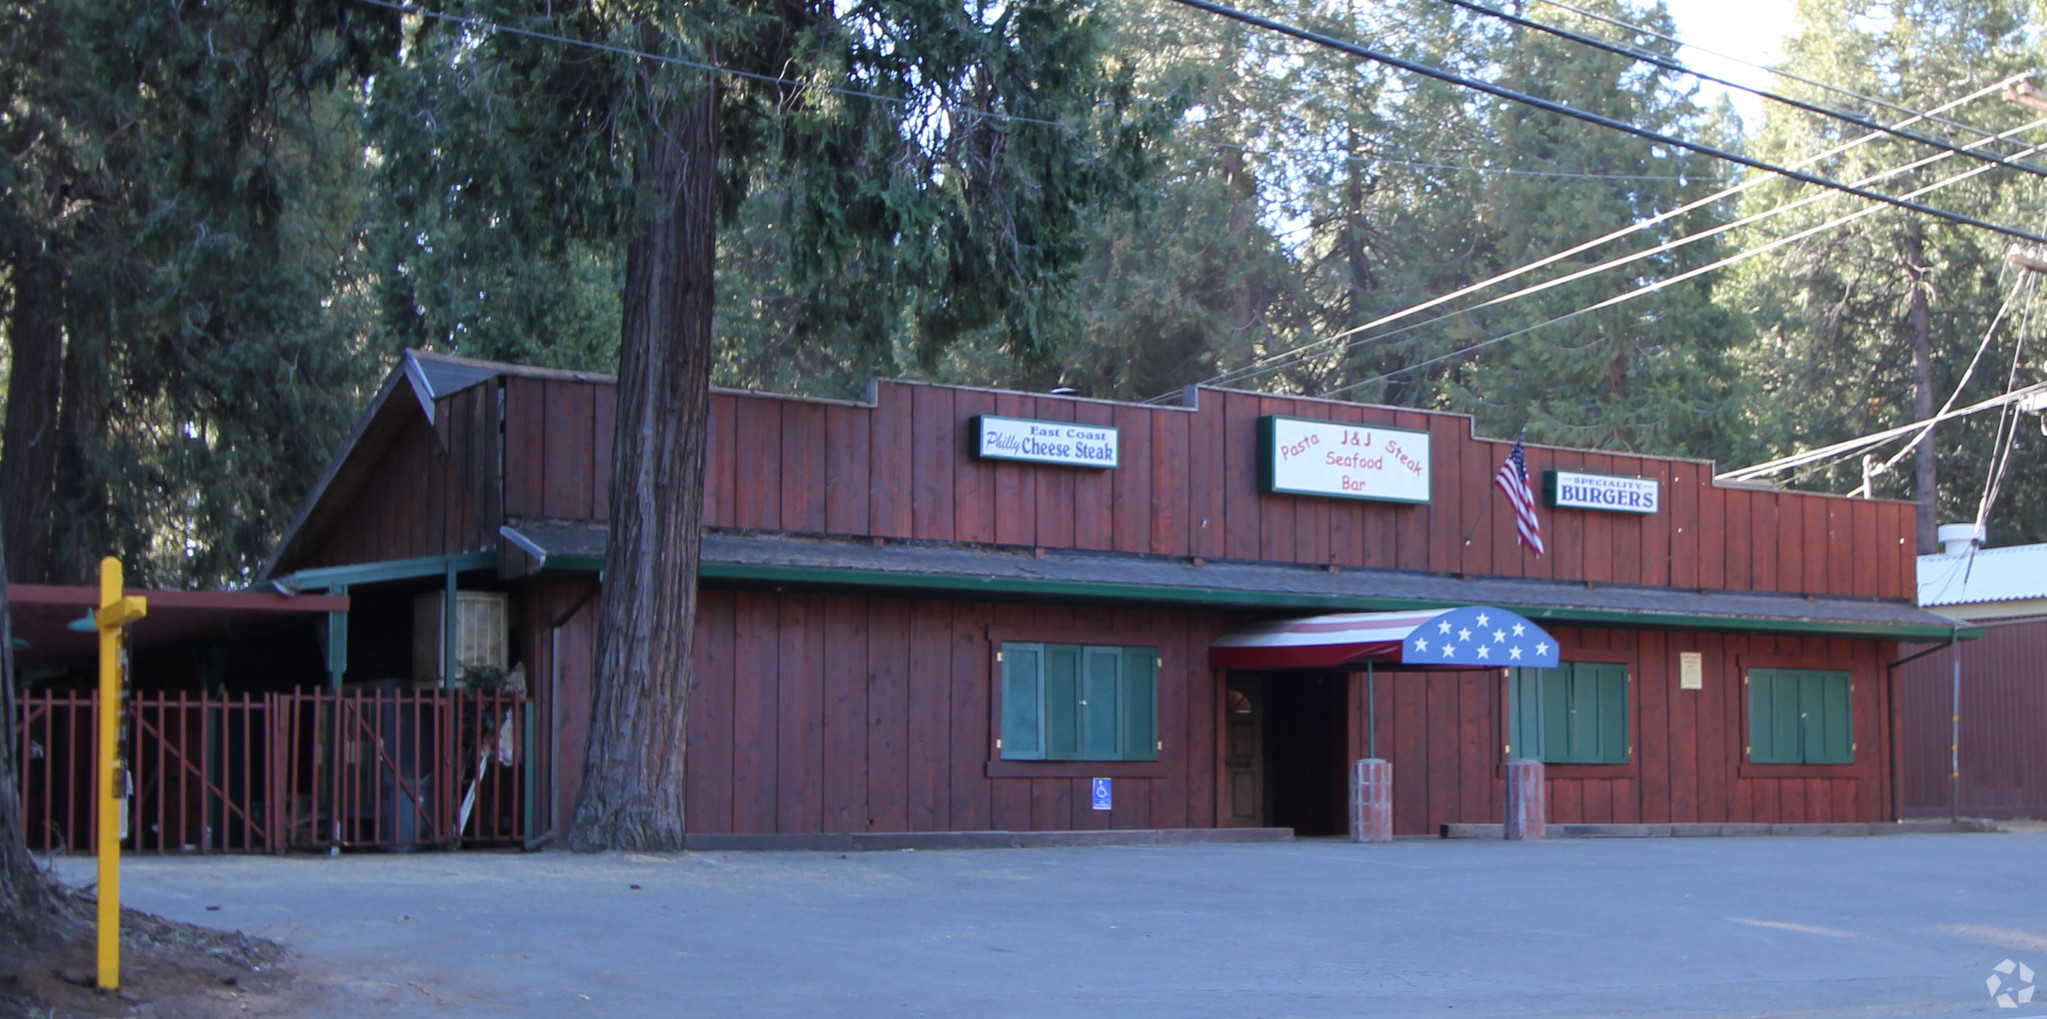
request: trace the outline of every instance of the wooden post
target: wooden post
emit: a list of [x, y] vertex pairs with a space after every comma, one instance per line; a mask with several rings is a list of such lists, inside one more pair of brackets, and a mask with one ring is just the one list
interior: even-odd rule
[[1354, 842], [1390, 842], [1392, 838], [1392, 771], [1390, 761], [1368, 757], [1354, 762], [1351, 776], [1350, 823], [1350, 839]]
[[126, 798], [127, 764], [120, 758], [125, 724], [127, 673], [126, 627], [147, 612], [144, 598], [123, 595], [123, 568], [118, 559], [106, 557], [100, 563], [100, 600], [94, 619], [99, 639], [99, 690], [97, 722], [99, 808], [97, 839], [97, 985], [110, 991], [119, 987], [119, 863]]
[[1504, 837], [1510, 840], [1546, 838], [1546, 799], [1543, 763], [1535, 760], [1517, 759], [1506, 762], [1506, 810]]

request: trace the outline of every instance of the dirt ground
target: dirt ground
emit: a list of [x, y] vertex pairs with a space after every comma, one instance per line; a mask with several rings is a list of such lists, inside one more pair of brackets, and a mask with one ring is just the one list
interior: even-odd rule
[[[295, 1014], [293, 984], [282, 964], [287, 953], [276, 942], [174, 922], [133, 910], [123, 910], [122, 987], [116, 992], [101, 992], [96, 986], [95, 941], [90, 924], [44, 922], [31, 929], [18, 924], [0, 924], [0, 1017], [46, 1019], [77, 1017], [160, 1017], [164, 1019], [206, 1019], [223, 1016], [285, 1016]], [[91, 907], [82, 897], [73, 903], [81, 911]]]

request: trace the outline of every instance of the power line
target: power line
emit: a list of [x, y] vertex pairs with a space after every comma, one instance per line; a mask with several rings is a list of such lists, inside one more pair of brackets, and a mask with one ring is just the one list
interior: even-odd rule
[[[358, 0], [366, 4], [477, 29], [498, 32], [765, 82], [902, 105], [912, 105], [911, 99], [787, 78], [512, 26], [475, 17], [449, 14], [391, 0]], [[1704, 176], [1611, 174], [1536, 170], [1508, 167], [1489, 167], [1401, 160], [1378, 157], [1352, 156], [1351, 160], [1438, 170], [1578, 179], [1630, 180], [1721, 180]], [[932, 109], [990, 120], [1020, 122], [1075, 130], [1071, 125], [1058, 121], [952, 106], [939, 106]], [[1271, 155], [1270, 151], [1216, 140], [1188, 139], [1193, 143], [1240, 149], [1248, 153]]]
[[[1356, 326], [1285, 351], [1260, 358], [1251, 364], [1213, 377], [1207, 384], [1225, 384], [1269, 373], [1301, 360], [1308, 351], [1399, 320], [1528, 273], [1717, 202], [1767, 181], [1768, 177], [1757, 177], [1537, 260]], [[1916, 117], [1930, 117], [1935, 113], [1954, 108], [2001, 89], [2024, 76], [2014, 76], [1952, 100]], [[1793, 163], [1793, 167], [1810, 165], [1866, 143], [1878, 136], [1872, 132]], [[1869, 183], [1946, 158], [1945, 154], [1922, 159], [1897, 170], [1870, 176], [1857, 183]], [[1375, 337], [1383, 339], [1452, 318], [1472, 309], [1463, 309]], [[1825, 192], [1748, 218], [1748, 222], [1807, 204], [1824, 196]], [[1984, 139], [1972, 144], [2004, 139], [2039, 125], [2040, 120]], [[1527, 288], [1477, 306], [1485, 307], [1548, 287]], [[1688, 236], [1697, 238], [1723, 232], [1718, 228]]]
[[[1688, 48], [1782, 78], [1901, 113], [1914, 114], [1914, 110], [1905, 106], [1781, 69], [1758, 63], [1704, 47], [1677, 37], [1661, 33], [1642, 25], [1592, 11], [1556, 0], [1537, 1], [1589, 19], [1599, 21], [1635, 33]], [[1934, 122], [1987, 137], [1989, 132], [1975, 126], [1938, 117], [1930, 117]]]
[[[1377, 382], [1465, 355], [1502, 342], [1612, 306], [1760, 255], [1780, 247], [1868, 216], [1881, 210], [1876, 206], [1869, 206], [1854, 212], [1671, 277], [1653, 282], [1586, 307], [1419, 362], [1403, 366], [1377, 376], [1318, 394], [1325, 398], [1340, 395]], [[1988, 163], [1979, 165], [1949, 178], [1908, 192], [1909, 198], [1974, 177], [1992, 168]], [[2033, 146], [2021, 151], [2022, 156], [2038, 153], [2047, 146]]]
[[[480, 29], [530, 38], [757, 81], [909, 106], [914, 102], [903, 97], [821, 84], [623, 47], [507, 25], [478, 18], [444, 13], [392, 0], [357, 0], [362, 3], [399, 12]], [[1067, 124], [1057, 121], [962, 107], [938, 106], [929, 109], [983, 119], [1026, 123], [1071, 129]]]
[[2040, 176], [2047, 176], [2047, 168], [2013, 162], [1995, 154], [1969, 151], [1932, 136], [1885, 125], [1854, 113], [1809, 102], [1779, 93], [1747, 86], [1693, 69], [1677, 60], [1625, 46], [1466, 0], [1441, 0], [1450, 5], [1636, 61], [1742, 91], [1808, 112], [1832, 118], [1869, 130], [1879, 131], [1899, 138]]
[[1357, 44], [1205, 0], [1173, 0], [1181, 4], [1417, 74], [1666, 145], [1769, 172], [1791, 179], [1835, 190], [1868, 200], [2047, 246], [2047, 237], [1845, 184], [1831, 178], [1800, 172], [1705, 144], [1665, 134], [1520, 91], [1465, 76], [1441, 68], [1373, 50]]

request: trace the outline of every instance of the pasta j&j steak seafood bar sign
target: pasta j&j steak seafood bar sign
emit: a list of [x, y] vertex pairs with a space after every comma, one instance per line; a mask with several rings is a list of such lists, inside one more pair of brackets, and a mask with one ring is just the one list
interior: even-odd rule
[[982, 458], [1099, 468], [1118, 467], [1119, 435], [1117, 428], [1068, 422], [1022, 419], [979, 414], [971, 420], [976, 455]]
[[1272, 493], [1321, 496], [1427, 504], [1431, 501], [1430, 434], [1424, 431], [1348, 424], [1280, 416], [1265, 416], [1258, 420], [1258, 446], [1261, 490]]
[[1553, 470], [1545, 473], [1543, 485], [1546, 505], [1556, 508], [1570, 508], [1646, 514], [1658, 513], [1660, 486], [1655, 479]]

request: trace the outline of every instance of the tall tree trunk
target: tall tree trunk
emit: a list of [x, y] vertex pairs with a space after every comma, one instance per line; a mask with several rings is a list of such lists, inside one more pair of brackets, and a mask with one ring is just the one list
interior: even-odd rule
[[[15, 673], [13, 665], [11, 620], [6, 572], [0, 569], [0, 922], [30, 921], [47, 911], [54, 901], [50, 885], [27, 851], [17, 763], [15, 759], [16, 739]], [[9, 546], [4, 536], [0, 536], [0, 562]]]
[[584, 782], [567, 844], [574, 849], [680, 849], [685, 827], [686, 713], [695, 618], [712, 343], [716, 137], [715, 91], [708, 84], [656, 114], [664, 129], [642, 155], [638, 183], [668, 203], [628, 250], [619, 369], [614, 466], [595, 690]]
[[109, 524], [114, 518], [111, 485], [114, 467], [109, 449], [109, 372], [105, 345], [82, 342], [74, 335], [64, 346], [61, 405], [57, 420], [57, 452], [58, 480], [50, 532], [50, 583], [88, 585], [96, 583], [99, 560], [108, 555], [122, 555]]
[[9, 577], [25, 582], [48, 582], [51, 578], [51, 526], [59, 441], [58, 424], [63, 358], [63, 337], [59, 313], [62, 270], [52, 259], [37, 257], [17, 269], [8, 324], [11, 357], [4, 426], [0, 426], [0, 531], [8, 556], [3, 565]]
[[[1935, 415], [1930, 342], [1930, 321], [1925, 282], [1926, 265], [1923, 253], [1923, 227], [1916, 218], [1908, 222], [1902, 246], [1912, 284], [1909, 301], [1909, 317], [1912, 336], [1914, 420], [1923, 421]], [[1935, 439], [1930, 432], [1915, 450], [1914, 494], [1918, 505], [1917, 536], [1918, 555], [1932, 554], [1937, 551], [1938, 508]]]

